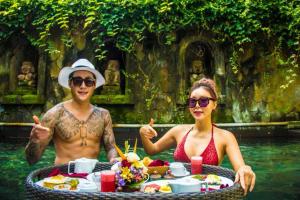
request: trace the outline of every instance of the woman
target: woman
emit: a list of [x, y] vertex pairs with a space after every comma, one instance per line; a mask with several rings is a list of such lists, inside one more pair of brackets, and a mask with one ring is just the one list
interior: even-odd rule
[[195, 124], [191, 125], [178, 125], [169, 130], [168, 132], [155, 143], [151, 142], [152, 137], [157, 136], [157, 132], [152, 128], [153, 122], [152, 118], [149, 125], [146, 125], [140, 128], [140, 134], [144, 148], [147, 154], [153, 155], [163, 151], [169, 149], [176, 144], [177, 146], [174, 153], [174, 160], [181, 162], [190, 162], [190, 157], [201, 155], [203, 158], [203, 164], [220, 165], [226, 153], [236, 173], [236, 177], [235, 182], [240, 181], [241, 185], [244, 190], [244, 194], [246, 195], [248, 191], [252, 191], [255, 184], [255, 175], [250, 166], [245, 165], [244, 161], [237, 142], [234, 136], [231, 132], [216, 127], [212, 122], [212, 112], [217, 108], [217, 95], [214, 81], [210, 79], [204, 78], [196, 82], [195, 82], [190, 91], [188, 102], [189, 111], [195, 120]]

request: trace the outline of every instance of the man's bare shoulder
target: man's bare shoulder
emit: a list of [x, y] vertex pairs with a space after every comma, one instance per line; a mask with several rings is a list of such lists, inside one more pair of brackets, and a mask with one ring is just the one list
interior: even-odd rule
[[53, 115], [60, 112], [63, 108], [64, 110], [63, 106], [63, 102], [55, 105], [47, 111], [44, 115]]
[[43, 115], [42, 120], [42, 124], [48, 125], [50, 123], [52, 124], [58, 117], [64, 108], [63, 107], [63, 103], [60, 103], [56, 105], [51, 108]]
[[94, 111], [96, 114], [97, 115], [103, 118], [110, 117], [110, 113], [107, 109], [100, 107], [94, 106]]
[[104, 113], [108, 113], [110, 112], [106, 109], [101, 107], [94, 106], [94, 109], [98, 112]]

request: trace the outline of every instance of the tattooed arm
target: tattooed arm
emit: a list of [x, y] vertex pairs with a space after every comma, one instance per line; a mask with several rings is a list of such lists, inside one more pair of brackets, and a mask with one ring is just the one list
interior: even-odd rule
[[30, 165], [34, 164], [39, 161], [45, 149], [49, 143], [52, 138], [53, 134], [53, 127], [55, 116], [52, 115], [55, 114], [51, 112], [54, 110], [50, 110], [45, 114], [43, 118], [42, 123], [36, 122], [31, 131], [29, 141], [26, 147], [25, 148], [25, 152], [26, 158], [28, 162]]
[[111, 162], [117, 157], [117, 153], [114, 146], [115, 142], [115, 139], [114, 134], [112, 128], [112, 122], [111, 117], [108, 111], [104, 114], [104, 125], [105, 123], [103, 138], [105, 149], [105, 150], [107, 154], [107, 159]]
[[25, 149], [26, 158], [28, 163], [31, 165], [32, 165], [38, 162], [42, 155], [47, 145], [45, 141], [44, 145], [41, 141], [35, 139], [34, 140], [32, 136], [35, 128], [36, 127], [34, 127], [31, 132], [31, 135], [28, 143]]

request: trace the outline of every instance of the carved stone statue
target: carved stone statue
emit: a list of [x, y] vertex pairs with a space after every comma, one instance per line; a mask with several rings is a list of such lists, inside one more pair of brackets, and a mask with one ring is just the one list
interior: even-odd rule
[[199, 60], [195, 60], [193, 61], [192, 62], [191, 70], [190, 79], [192, 85], [195, 81], [199, 80], [205, 76], [204, 74], [204, 70], [203, 61]]
[[107, 67], [107, 68], [104, 73], [106, 82], [105, 85], [111, 85], [111, 86], [115, 85], [119, 86], [120, 84], [120, 74], [119, 67], [120, 65], [118, 60], [109, 60]]
[[18, 75], [17, 77], [18, 79], [18, 85], [23, 86], [28, 86], [32, 87], [36, 85], [36, 76], [35, 69], [32, 63], [33, 62], [28, 61], [24, 61], [23, 63], [22, 61], [21, 71]]
[[196, 45], [190, 50], [193, 52], [191, 52], [193, 56], [191, 64], [190, 73], [190, 81], [192, 85], [195, 81], [199, 80], [205, 76], [204, 74], [205, 62], [205, 48], [201, 45]]

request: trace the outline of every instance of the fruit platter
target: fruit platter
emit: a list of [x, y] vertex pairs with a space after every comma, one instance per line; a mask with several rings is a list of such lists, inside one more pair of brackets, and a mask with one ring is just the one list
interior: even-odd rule
[[143, 184], [141, 188], [141, 192], [148, 193], [175, 193], [198, 192], [205, 192], [210, 191], [217, 190], [229, 187], [233, 185], [233, 181], [225, 177], [220, 176], [213, 174], [209, 174], [207, 175], [194, 175], [188, 176], [181, 178], [169, 179], [171, 180], [164, 179], [152, 181]]

